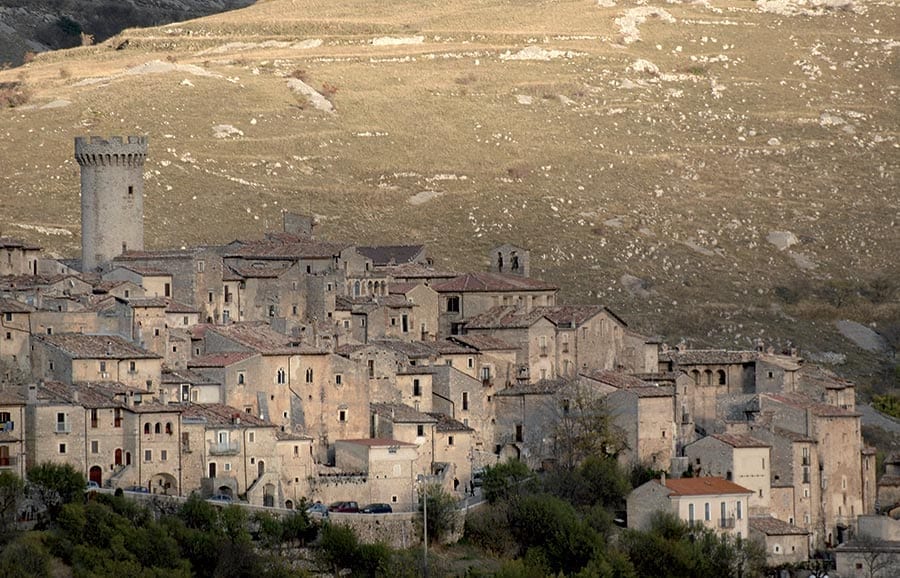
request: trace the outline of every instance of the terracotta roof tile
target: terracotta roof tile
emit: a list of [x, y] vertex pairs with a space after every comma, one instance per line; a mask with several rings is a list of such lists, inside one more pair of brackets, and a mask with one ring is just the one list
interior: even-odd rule
[[188, 368], [208, 368], [225, 367], [244, 360], [256, 354], [249, 352], [225, 352], [223, 353], [214, 353], [192, 359], [188, 363]]
[[301, 342], [296, 339], [273, 330], [269, 325], [263, 322], [242, 322], [229, 325], [209, 327], [206, 331], [213, 331], [263, 355], [274, 355], [323, 354], [328, 352]]
[[403, 446], [408, 447], [416, 447], [415, 444], [387, 438], [363, 438], [359, 439], [345, 439], [335, 440], [338, 442], [350, 443], [372, 447], [386, 447], [395, 446], [399, 447]]
[[41, 250], [40, 246], [16, 238], [8, 237], [0, 237], [0, 248], [7, 249], [39, 250]]
[[437, 270], [429, 266], [411, 263], [391, 266], [383, 266], [379, 267], [379, 271], [393, 278], [416, 279], [441, 279], [448, 280], [459, 276], [458, 272]]
[[735, 448], [769, 448], [771, 445], [746, 434], [736, 434], [723, 433], [719, 434], [712, 434], [711, 437]]
[[465, 321], [467, 329], [504, 329], [529, 328], [541, 319], [547, 319], [543, 312], [536, 308], [528, 311], [523, 308], [511, 306], [496, 306], [481, 314], [470, 318]]
[[421, 412], [410, 406], [404, 404], [392, 403], [370, 403], [370, 408], [373, 413], [379, 416], [390, 420], [395, 423], [436, 423], [437, 420], [431, 415]]
[[445, 433], [450, 433], [454, 432], [465, 433], [474, 432], [475, 430], [460, 421], [441, 413], [429, 412], [428, 415], [436, 419], [437, 423], [434, 429], [438, 432]]
[[158, 355], [137, 346], [121, 337], [114, 335], [96, 335], [76, 333], [61, 333], [50, 335], [34, 335], [35, 339], [56, 347], [74, 359], [160, 359]]
[[264, 427], [277, 427], [272, 423], [228, 405], [220, 404], [203, 404], [191, 403], [182, 406], [182, 416], [188, 420], [205, 422], [209, 426]]
[[35, 309], [25, 303], [12, 299], [0, 298], [0, 313], [29, 313], [35, 311]]
[[358, 253], [372, 260], [373, 264], [376, 266], [394, 265], [408, 263], [415, 263], [417, 258], [424, 254], [425, 249], [425, 245], [387, 245], [383, 246], [357, 246], [356, 249]]
[[680, 351], [674, 350], [670, 350], [665, 352], [660, 352], [659, 357], [660, 361], [671, 361], [678, 365], [706, 365], [711, 364], [722, 365], [751, 363], [758, 359], [760, 353], [753, 351], [706, 350], [686, 350]]
[[584, 370], [578, 374], [592, 380], [620, 389], [643, 388], [648, 387], [648, 383], [641, 379], [632, 375], [620, 372], [609, 370], [596, 369], [594, 370]]
[[666, 479], [665, 486], [672, 491], [672, 495], [688, 496], [691, 495], [717, 495], [740, 494], [753, 494], [753, 491], [725, 479], [716, 477], [699, 477], [695, 478]]
[[468, 347], [481, 351], [505, 351], [516, 350], [517, 347], [501, 339], [489, 335], [468, 334], [464, 335], [457, 335], [449, 337], [450, 340], [458, 342]]

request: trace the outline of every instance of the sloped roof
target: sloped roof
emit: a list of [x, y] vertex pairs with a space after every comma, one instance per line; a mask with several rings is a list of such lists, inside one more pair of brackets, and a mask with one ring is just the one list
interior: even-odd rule
[[436, 419], [437, 423], [435, 427], [435, 431], [442, 433], [451, 433], [455, 432], [464, 433], [470, 433], [475, 431], [474, 429], [466, 425], [462, 422], [444, 414], [433, 412], [428, 412], [428, 415]]
[[371, 411], [375, 414], [390, 420], [395, 423], [436, 423], [437, 421], [433, 416], [419, 411], [412, 407], [404, 404], [394, 403], [378, 403], [374, 402], [369, 404]]
[[35, 335], [34, 338], [53, 346], [61, 350], [74, 359], [157, 359], [161, 357], [137, 346], [117, 335], [96, 335], [77, 333], [60, 333], [51, 335]]
[[422, 359], [436, 356], [437, 352], [425, 342], [415, 341], [389, 340], [371, 340], [368, 345], [388, 349], [400, 353], [412, 359]]
[[433, 283], [432, 288], [441, 293], [488, 292], [553, 291], [559, 291], [558, 286], [533, 278], [495, 273], [479, 272], [466, 273], [450, 280]]
[[769, 448], [771, 445], [746, 434], [741, 434], [720, 433], [709, 436], [735, 448]]
[[454, 271], [438, 270], [428, 266], [415, 263], [405, 263], [396, 265], [378, 267], [380, 271], [394, 278], [417, 279], [453, 279], [460, 274]]
[[768, 536], [791, 535], [806, 535], [810, 532], [771, 516], [751, 516], [748, 521], [750, 529], [764, 533]]
[[217, 382], [197, 372], [187, 369], [167, 369], [162, 372], [161, 382], [165, 384], [180, 384], [207, 385], [216, 384]]
[[659, 361], [671, 361], [679, 365], [717, 365], [744, 364], [756, 361], [759, 355], [756, 351], [734, 351], [717, 349], [715, 350], [682, 350], [684, 351], [671, 350], [659, 353]]
[[321, 241], [308, 237], [284, 233], [269, 233], [263, 239], [252, 241], [238, 241], [236, 246], [230, 249], [225, 257], [238, 257], [260, 259], [290, 259], [313, 258], [332, 258], [351, 245], [344, 243], [336, 243]]
[[0, 313], [30, 313], [36, 310], [32, 307], [19, 301], [12, 299], [0, 298]]
[[692, 495], [719, 495], [742, 494], [753, 494], [753, 491], [725, 479], [717, 477], [698, 477], [695, 478], [666, 479], [665, 485], [672, 493], [671, 495], [687, 496]]
[[862, 414], [859, 413], [811, 399], [797, 394], [764, 394], [759, 397], [762, 399], [769, 399], [795, 408], [808, 410], [814, 415], [821, 417], [858, 417]]
[[385, 245], [383, 246], [357, 246], [356, 249], [358, 253], [372, 260], [373, 264], [377, 266], [394, 265], [408, 263], [414, 263], [419, 256], [425, 251], [425, 245]]
[[402, 447], [415, 447], [415, 444], [388, 438], [363, 438], [359, 439], [342, 439], [336, 440], [336, 443], [349, 443], [371, 447], [389, 447], [393, 446]]
[[533, 383], [523, 384], [514, 384], [496, 392], [495, 396], [537, 395], [544, 395], [553, 394], [573, 384], [565, 378], [543, 379]]
[[223, 426], [246, 427], [277, 427], [272, 423], [228, 405], [220, 404], [203, 404], [191, 403], [183, 406], [182, 415], [187, 419], [193, 421], [203, 421], [209, 426], [219, 427]]
[[567, 305], [565, 306], [547, 306], [537, 307], [541, 312], [557, 326], [563, 325], [565, 326], [578, 327], [595, 316], [604, 312], [624, 326], [628, 326], [620, 317], [604, 306], [586, 305]]
[[0, 237], [0, 248], [9, 249], [36, 250], [41, 250], [40, 246], [30, 243], [20, 239], [9, 237]]
[[516, 350], [517, 346], [511, 344], [501, 339], [489, 335], [468, 334], [464, 335], [458, 335], [450, 336], [449, 340], [457, 342], [480, 351], [499, 351]]
[[241, 322], [228, 325], [211, 327], [206, 330], [215, 332], [263, 355], [275, 355], [320, 354], [327, 353], [327, 351], [301, 342], [291, 337], [273, 330], [270, 326], [263, 322]]
[[579, 375], [604, 384], [609, 385], [618, 389], [626, 389], [652, 387], [645, 381], [632, 375], [611, 370], [599, 369], [582, 370]]
[[244, 360], [256, 354], [249, 352], [224, 352], [210, 354], [195, 358], [188, 361], [188, 368], [210, 368], [225, 367]]
[[529, 328], [541, 319], [547, 319], [543, 312], [537, 308], [527, 311], [523, 308], [511, 306], [496, 306], [479, 315], [466, 319], [466, 329], [506, 329]]

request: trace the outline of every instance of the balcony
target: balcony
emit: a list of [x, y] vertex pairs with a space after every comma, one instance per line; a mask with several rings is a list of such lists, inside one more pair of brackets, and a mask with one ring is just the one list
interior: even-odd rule
[[801, 464], [803, 466], [809, 466], [810, 464], [810, 458], [808, 455], [802, 457]]
[[234, 440], [233, 442], [215, 443], [210, 444], [209, 451], [209, 455], [219, 455], [223, 456], [232, 455], [237, 455], [240, 451], [240, 443]]
[[730, 529], [735, 527], [735, 518], [732, 517], [728, 518], [719, 518], [719, 527], [725, 529]]
[[8, 469], [15, 468], [18, 464], [18, 458], [15, 456], [7, 456], [3, 457], [0, 457], [0, 469]]
[[548, 355], [548, 346], [540, 346], [539, 351], [539, 355], [542, 357], [547, 357]]
[[67, 422], [61, 423], [63, 422], [57, 422], [55, 428], [55, 433], [71, 433], [71, 424]]
[[482, 383], [483, 387], [492, 387], [493, 385], [493, 381], [492, 379], [488, 377], [489, 378], [482, 378]]
[[0, 422], [0, 432], [9, 432], [14, 431], [14, 422], [12, 421], [7, 421], [5, 422]]

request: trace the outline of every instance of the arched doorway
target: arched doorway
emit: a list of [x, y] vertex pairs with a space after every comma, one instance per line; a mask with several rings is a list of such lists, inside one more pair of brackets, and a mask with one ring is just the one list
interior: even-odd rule
[[11, 466], [9, 451], [9, 447], [4, 445], [5, 446], [0, 446], [0, 466]]
[[274, 507], [275, 503], [275, 486], [272, 484], [266, 484], [264, 487], [263, 505], [266, 507]]
[[114, 465], [117, 466], [121, 466], [122, 464], [123, 453], [121, 448], [117, 448], [114, 453]]
[[226, 495], [230, 497], [233, 497], [233, 492], [232, 488], [226, 485], [223, 485], [218, 488], [217, 493], [219, 494]]
[[150, 483], [151, 492], [155, 494], [161, 494], [165, 495], [178, 493], [177, 482], [173, 475], [166, 473], [160, 473], [153, 476]]
[[89, 468], [89, 481], [94, 482], [98, 484], [98, 486], [102, 486], [102, 468], [96, 465]]
[[261, 460], [258, 463], [258, 477], [261, 477], [265, 472], [265, 462]]
[[126, 452], [125, 455], [125, 464], [126, 466], [131, 465], [132, 461], [131, 456], [131, 452]]
[[286, 500], [285, 503], [285, 508], [291, 510], [294, 508], [293, 501], [291, 500]]

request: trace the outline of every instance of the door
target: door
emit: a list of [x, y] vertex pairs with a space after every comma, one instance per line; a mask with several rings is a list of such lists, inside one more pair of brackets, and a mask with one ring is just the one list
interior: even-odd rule
[[258, 476], [261, 477], [265, 472], [265, 462], [260, 460], [258, 463]]
[[122, 450], [121, 448], [117, 448], [114, 453], [114, 465], [119, 466], [123, 465], [122, 464]]
[[94, 465], [90, 468], [89, 473], [89, 480], [98, 484], [98, 486], [102, 486], [102, 467]]
[[216, 476], [216, 464], [215, 462], [211, 462], [208, 466], [209, 476], [207, 477], [211, 478], [215, 478]]

